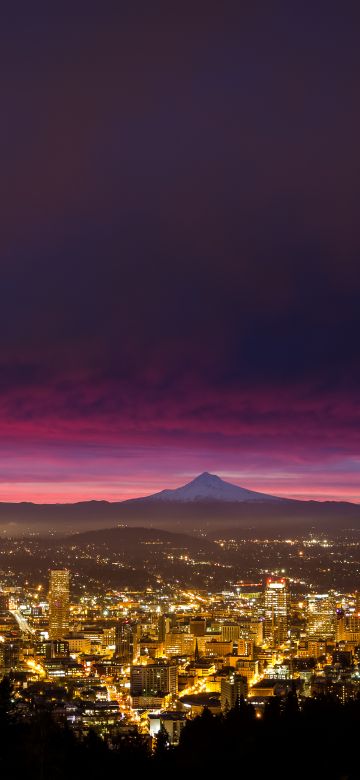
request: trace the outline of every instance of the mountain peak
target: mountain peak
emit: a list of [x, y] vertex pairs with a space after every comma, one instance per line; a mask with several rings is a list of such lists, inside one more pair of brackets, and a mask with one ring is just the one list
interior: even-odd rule
[[221, 479], [218, 475], [207, 472], [203, 472], [188, 483], [176, 489], [167, 489], [142, 499], [136, 499], [136, 501], [149, 502], [175, 502], [179, 503], [198, 502], [226, 502], [230, 503], [249, 502], [281, 502], [285, 500], [277, 497], [256, 492], [233, 484]]
[[187, 484], [218, 484], [223, 482], [223, 480], [218, 476], [205, 471], [196, 477], [189, 483]]

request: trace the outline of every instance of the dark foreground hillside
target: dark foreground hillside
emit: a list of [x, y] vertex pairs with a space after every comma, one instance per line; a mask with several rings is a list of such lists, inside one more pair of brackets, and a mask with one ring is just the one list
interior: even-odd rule
[[0, 685], [0, 777], [25, 777], [29, 780], [55, 780], [62, 778], [69, 780], [96, 780], [100, 777], [113, 777], [136, 776], [166, 778], [182, 776], [232, 776], [240, 778], [276, 778], [284, 780], [305, 778], [335, 780], [358, 780], [360, 772], [357, 744], [360, 722], [360, 699], [351, 701], [344, 705], [331, 699], [304, 700], [300, 707], [295, 694], [290, 694], [283, 704], [276, 697], [266, 707], [262, 718], [256, 718], [253, 706], [242, 701], [224, 716], [215, 717], [206, 709], [200, 717], [186, 723], [178, 748], [169, 748], [165, 731], [159, 733], [153, 754], [146, 739], [138, 735], [117, 740], [108, 745], [92, 731], [80, 740], [67, 726], [55, 724], [47, 712], [24, 718], [16, 714], [8, 681], [6, 677]]

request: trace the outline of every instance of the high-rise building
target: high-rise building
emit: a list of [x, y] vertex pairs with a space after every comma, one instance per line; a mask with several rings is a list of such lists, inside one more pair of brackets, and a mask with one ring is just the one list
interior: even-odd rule
[[345, 641], [355, 642], [360, 641], [360, 616], [353, 614], [346, 615], [342, 610], [337, 613], [336, 626], [336, 642]]
[[11, 671], [15, 669], [18, 663], [20, 650], [19, 641], [13, 640], [5, 640], [4, 642], [0, 642], [0, 680], [3, 675], [9, 674]]
[[175, 615], [171, 614], [164, 614], [160, 615], [158, 623], [158, 637], [161, 642], [165, 642], [165, 638], [167, 633], [169, 632], [171, 628], [175, 626], [176, 621], [175, 620]]
[[221, 625], [221, 640], [224, 641], [230, 641], [230, 640], [234, 641], [239, 639], [240, 635], [240, 624], [228, 622]]
[[248, 688], [247, 679], [246, 677], [240, 674], [232, 674], [228, 679], [224, 678], [221, 681], [221, 707], [223, 711], [233, 708], [236, 703], [240, 701], [241, 696], [246, 697]]
[[131, 685], [131, 696], [155, 696], [172, 694], [176, 694], [178, 689], [178, 673], [176, 665], [160, 662], [147, 665], [136, 665], [132, 666], [130, 675]]
[[309, 595], [307, 602], [307, 637], [323, 639], [327, 638], [332, 639], [335, 637], [336, 625], [336, 601], [333, 593], [328, 593], [324, 594], [319, 594]]
[[268, 578], [266, 583], [265, 594], [265, 639], [270, 643], [275, 646], [283, 644], [288, 637], [289, 619], [290, 597], [288, 586], [288, 582], [286, 578]]
[[120, 621], [115, 628], [115, 656], [121, 660], [125, 664], [133, 661], [134, 655], [134, 651], [135, 627], [128, 621]]
[[36, 651], [36, 655], [45, 656], [46, 659], [66, 657], [69, 656], [69, 642], [62, 640], [43, 640], [37, 644]]
[[4, 591], [0, 591], [0, 611], [7, 611], [9, 608], [9, 598], [8, 594], [3, 592]]
[[166, 634], [165, 641], [165, 653], [167, 657], [176, 656], [184, 656], [193, 655], [195, 648], [195, 636], [186, 631], [178, 629], [172, 629]]
[[355, 594], [355, 610], [356, 614], [360, 615], [360, 591], [357, 591]]
[[190, 633], [197, 637], [204, 636], [206, 631], [206, 619], [199, 617], [195, 617], [190, 619]]
[[67, 570], [50, 570], [50, 577], [49, 600], [49, 638], [52, 640], [63, 639], [69, 630], [69, 612], [70, 590], [70, 572]]

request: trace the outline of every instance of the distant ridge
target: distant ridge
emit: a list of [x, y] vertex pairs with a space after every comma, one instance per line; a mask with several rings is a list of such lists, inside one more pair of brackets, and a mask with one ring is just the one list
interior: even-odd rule
[[14, 536], [37, 533], [43, 535], [49, 533], [63, 534], [109, 528], [117, 525], [159, 528], [174, 532], [181, 532], [207, 529], [250, 529], [259, 533], [267, 533], [276, 529], [288, 534], [300, 529], [318, 529], [335, 530], [360, 528], [360, 505], [346, 502], [333, 501], [319, 502], [311, 500], [305, 501], [283, 498], [254, 491], [229, 483], [216, 475], [204, 472], [185, 485], [171, 490], [167, 489], [148, 496], [114, 502], [95, 500], [64, 504], [34, 504], [30, 502], [12, 503], [0, 502], [0, 533]]
[[224, 502], [228, 503], [261, 502], [269, 502], [282, 503], [288, 501], [286, 499], [250, 490], [233, 484], [223, 480], [219, 476], [204, 472], [191, 481], [180, 487], [175, 489], [166, 489], [146, 497], [131, 500], [143, 503], [163, 502], [176, 503], [203, 502]]

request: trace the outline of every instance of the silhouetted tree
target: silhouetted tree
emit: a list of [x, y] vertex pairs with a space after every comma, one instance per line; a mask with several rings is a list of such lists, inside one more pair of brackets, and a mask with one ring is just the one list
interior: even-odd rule
[[158, 733], [157, 731], [156, 737], [154, 755], [154, 759], [156, 763], [163, 764], [166, 759], [169, 752], [169, 737], [165, 728], [162, 724]]
[[5, 720], [7, 720], [12, 708], [12, 703], [11, 699], [12, 695], [12, 685], [9, 676], [5, 675], [0, 683], [0, 722], [3, 724]]

